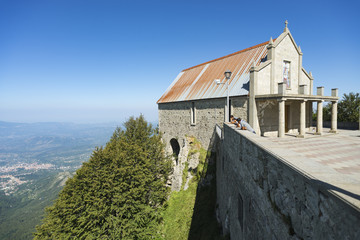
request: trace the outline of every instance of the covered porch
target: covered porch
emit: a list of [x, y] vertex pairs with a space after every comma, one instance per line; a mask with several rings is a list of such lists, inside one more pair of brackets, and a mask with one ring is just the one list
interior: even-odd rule
[[[331, 96], [324, 96], [324, 87], [317, 87], [317, 95], [297, 94], [288, 94], [279, 90], [280, 94], [258, 95], [255, 97], [257, 104], [258, 131], [264, 136], [268, 133], [277, 134], [278, 137], [283, 137], [287, 133], [294, 135], [300, 138], [304, 138], [307, 130], [309, 131], [312, 127], [312, 121], [313, 103], [316, 102], [317, 106], [317, 116], [316, 131], [313, 133], [320, 136], [323, 132], [323, 102], [331, 102], [332, 106], [331, 117], [331, 126], [330, 133], [337, 133], [337, 112], [338, 92], [337, 88], [331, 90]], [[282, 88], [283, 83], [279, 83], [279, 89]], [[265, 105], [265, 107], [261, 107], [261, 105]]]

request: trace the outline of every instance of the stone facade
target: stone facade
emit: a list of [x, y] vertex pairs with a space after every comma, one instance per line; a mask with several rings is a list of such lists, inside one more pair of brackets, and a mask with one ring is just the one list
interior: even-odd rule
[[[288, 28], [286, 23], [285, 30], [273, 41], [271, 37], [269, 41], [211, 61], [183, 70], [169, 87], [158, 101], [160, 129], [164, 134], [166, 143], [172, 138], [181, 136], [185, 134], [196, 136], [206, 149], [212, 142], [213, 128], [229, 118], [224, 116], [227, 96], [231, 97], [231, 113], [236, 117], [240, 117], [248, 121], [257, 134], [264, 136], [275, 135], [282, 137], [287, 133], [296, 134], [300, 137], [305, 137], [305, 133], [311, 127], [312, 109], [313, 102], [317, 104], [320, 110], [324, 101], [329, 101], [333, 103], [332, 114], [332, 124], [331, 131], [336, 133], [337, 119], [337, 109], [338, 93], [337, 89], [332, 89], [331, 96], [324, 96], [324, 87], [318, 88], [317, 95], [313, 95], [313, 79], [311, 72], [307, 72], [302, 65], [303, 54], [300, 47], [296, 43]], [[317, 125], [317, 134], [322, 134], [322, 125]], [[318, 124], [322, 122], [321, 110], [318, 115]], [[223, 73], [231, 73], [226, 78]]]
[[[318, 88], [317, 95], [313, 95], [313, 76], [302, 67], [302, 53], [285, 24], [284, 32], [274, 41], [270, 41], [218, 59], [183, 70], [158, 101], [159, 127], [167, 152], [173, 154], [174, 173], [171, 179], [172, 190], [179, 191], [183, 185], [183, 173], [186, 167], [196, 168], [198, 156], [187, 160], [192, 137], [196, 138], [206, 150], [217, 151], [217, 216], [225, 234], [230, 234], [231, 239], [360, 239], [360, 229], [353, 224], [360, 222], [359, 213], [284, 162], [278, 157], [256, 144], [246, 134], [235, 131], [225, 124], [220, 142], [218, 137], [221, 129], [215, 125], [222, 126], [226, 118], [226, 94], [230, 92], [230, 115], [241, 118], [249, 122], [258, 135], [267, 136], [273, 135], [282, 137], [287, 133], [295, 134], [299, 137], [305, 137], [305, 131], [309, 131], [312, 125], [312, 106], [315, 102], [321, 110], [323, 101], [329, 101], [333, 103], [332, 114], [331, 131], [335, 133], [337, 129], [337, 104], [338, 98], [337, 89], [333, 89], [331, 96], [324, 96], [323, 87]], [[316, 134], [322, 134], [322, 113], [318, 114]], [[232, 77], [227, 80], [219, 78], [227, 70], [233, 71]], [[286, 75], [290, 81], [286, 81]]]
[[[194, 136], [201, 144], [205, 149], [212, 150], [213, 145], [215, 138], [215, 124], [221, 125], [224, 121], [224, 115], [226, 103], [224, 99], [212, 99], [211, 101], [206, 100], [175, 102], [159, 104], [159, 128], [162, 135], [163, 142], [166, 144], [166, 151], [174, 155], [173, 158], [173, 163], [174, 169], [169, 183], [171, 186], [172, 190], [179, 191], [182, 185], [182, 176], [185, 166], [189, 149], [189, 137]], [[233, 97], [229, 99], [231, 108], [230, 114], [241, 117], [247, 121], [247, 107], [248, 97]], [[189, 165], [193, 164], [190, 158]]]
[[[249, 117], [250, 123], [258, 134], [263, 136], [274, 135], [281, 137], [286, 133], [297, 133], [300, 137], [304, 137], [305, 130], [309, 130], [311, 123], [312, 102], [318, 101], [320, 97], [312, 95], [313, 79], [310, 73], [307, 73], [302, 66], [302, 53], [300, 47], [296, 45], [295, 41], [287, 28], [284, 31], [273, 43], [272, 38], [267, 46], [268, 50], [266, 60], [250, 68], [250, 88], [249, 93], [250, 97], [249, 108]], [[284, 81], [285, 63], [288, 64], [288, 85]], [[280, 111], [277, 101], [284, 101], [284, 111]], [[305, 101], [303, 111], [301, 114], [301, 102]], [[337, 102], [337, 98], [330, 99]], [[279, 122], [280, 117], [283, 121]], [[285, 130], [280, 132], [281, 128]], [[304, 122], [303, 126], [300, 121]]]
[[[300, 64], [299, 59], [301, 53], [295, 43], [292, 37], [288, 33], [284, 38], [278, 45], [275, 49], [275, 59], [273, 64], [275, 65], [274, 80], [275, 78], [273, 89], [277, 89], [277, 84], [283, 81], [283, 62], [286, 61], [290, 62], [290, 79], [291, 81], [290, 88], [287, 89], [287, 92], [293, 94], [298, 94], [299, 78], [299, 68], [303, 68]], [[307, 76], [306, 79], [302, 79], [302, 84], [310, 85], [310, 80]], [[310, 93], [305, 93], [308, 94]]]
[[251, 140], [251, 133], [235, 131], [224, 123], [224, 138], [218, 145], [217, 164], [217, 197], [218, 205], [217, 212], [218, 220], [222, 225], [224, 234], [230, 234], [230, 239], [360, 239], [360, 213], [324, 189], [319, 184], [303, 175], [286, 163]]
[[[195, 136], [205, 149], [211, 149], [211, 146], [214, 139], [215, 129], [216, 124], [222, 125], [224, 121], [224, 115], [226, 103], [226, 99], [213, 99], [209, 100], [205, 99], [203, 100], [176, 102], [164, 103], [158, 105], [159, 115], [159, 128], [162, 134], [163, 141], [167, 146], [167, 152], [173, 152], [170, 143], [171, 139], [176, 139], [180, 144], [186, 141], [186, 136]], [[230, 97], [231, 105], [231, 110], [229, 113], [247, 120], [247, 109], [248, 97]], [[192, 119], [192, 114], [196, 115]], [[191, 112], [193, 108], [194, 113]]]

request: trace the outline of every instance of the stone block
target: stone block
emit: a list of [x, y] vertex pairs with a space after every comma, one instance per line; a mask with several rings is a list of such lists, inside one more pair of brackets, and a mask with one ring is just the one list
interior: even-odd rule
[[286, 93], [286, 84], [284, 82], [280, 82], [279, 84], [278, 82], [278, 94], [283, 95]]
[[335, 88], [331, 89], [331, 96], [334, 97], [338, 97], [338, 88]]
[[305, 84], [301, 85], [299, 87], [299, 94], [306, 95], [310, 94], [309, 93], [308, 88], [309, 87]]
[[322, 86], [318, 87], [317, 88], [317, 95], [320, 96], [324, 96], [324, 87]]

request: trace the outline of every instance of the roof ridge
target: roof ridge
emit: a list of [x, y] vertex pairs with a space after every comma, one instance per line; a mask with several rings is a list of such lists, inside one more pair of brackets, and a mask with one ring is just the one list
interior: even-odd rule
[[[251, 47], [241, 50], [231, 54], [229, 54], [225, 56], [208, 61], [194, 66], [186, 69], [182, 70], [182, 72], [198, 67], [213, 62], [235, 55], [251, 50], [267, 44], [270, 42], [268, 41], [261, 43]], [[272, 40], [274, 41], [277, 39]]]

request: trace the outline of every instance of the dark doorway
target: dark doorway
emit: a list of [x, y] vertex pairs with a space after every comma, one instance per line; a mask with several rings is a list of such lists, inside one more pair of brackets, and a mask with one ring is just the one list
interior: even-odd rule
[[285, 132], [288, 132], [289, 131], [289, 127], [290, 113], [290, 105], [285, 105]]
[[171, 148], [172, 146], [173, 155], [176, 161], [176, 166], [178, 163], [178, 157], [180, 150], [180, 146], [177, 140], [178, 139], [173, 138], [170, 140]]
[[229, 114], [228, 119], [230, 119], [231, 114], [232, 116], [232, 112], [231, 109], [232, 111], [231, 105], [232, 107], [231, 102], [231, 101], [229, 98]]

